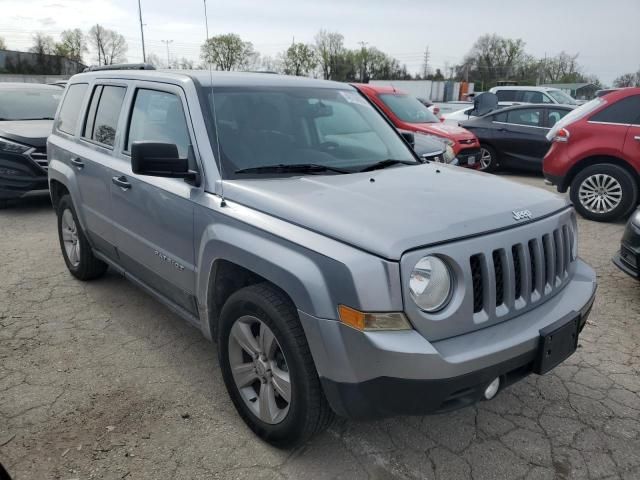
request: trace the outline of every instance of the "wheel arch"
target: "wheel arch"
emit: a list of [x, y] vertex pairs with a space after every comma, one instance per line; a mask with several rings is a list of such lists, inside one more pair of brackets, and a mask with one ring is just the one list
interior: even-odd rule
[[588, 167], [598, 164], [610, 164], [618, 166], [624, 169], [632, 175], [638, 185], [640, 185], [640, 174], [626, 161], [618, 157], [610, 155], [591, 155], [577, 162], [572, 166], [559, 187], [559, 192], [566, 192], [569, 188], [574, 179], [579, 172]]

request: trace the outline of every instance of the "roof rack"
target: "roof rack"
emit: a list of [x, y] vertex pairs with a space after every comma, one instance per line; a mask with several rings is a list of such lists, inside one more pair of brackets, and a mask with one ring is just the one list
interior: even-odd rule
[[84, 69], [83, 72], [101, 71], [114, 70], [155, 70], [155, 68], [152, 64], [145, 63], [127, 64], [123, 63], [121, 64], [117, 64], [97, 66], [90, 66]]

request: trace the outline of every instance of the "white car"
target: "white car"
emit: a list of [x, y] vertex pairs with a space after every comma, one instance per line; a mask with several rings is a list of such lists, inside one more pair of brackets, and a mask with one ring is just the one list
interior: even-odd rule
[[560, 89], [550, 87], [534, 86], [498, 86], [490, 89], [489, 91], [497, 95], [499, 102], [519, 103], [551, 104], [574, 105], [579, 104], [575, 99]]

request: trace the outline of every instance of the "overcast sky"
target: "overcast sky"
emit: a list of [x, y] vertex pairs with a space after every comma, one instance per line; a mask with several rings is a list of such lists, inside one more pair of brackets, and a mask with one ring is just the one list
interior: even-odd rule
[[[260, 53], [274, 56], [288, 46], [294, 36], [296, 41], [312, 42], [315, 33], [322, 28], [343, 33], [347, 47], [355, 48], [362, 40], [392, 55], [414, 72], [421, 69], [424, 49], [428, 44], [431, 54], [431, 64], [435, 69], [460, 62], [478, 36], [485, 33], [496, 33], [503, 36], [524, 39], [528, 53], [541, 57], [563, 51], [580, 54], [579, 61], [587, 74], [595, 74], [605, 83], [610, 83], [618, 75], [640, 69], [640, 0], [516, 0], [451, 1], [439, 0], [207, 0], [211, 35], [233, 31], [252, 43]], [[62, 30], [77, 27], [88, 30], [95, 22], [124, 34], [129, 46], [128, 61], [142, 61], [138, 19], [137, 0], [0, 0], [3, 14], [0, 18], [0, 34], [11, 49], [28, 50], [33, 32], [40, 31], [57, 37]], [[147, 50], [166, 59], [164, 40], [174, 40], [170, 45], [170, 56], [199, 60], [199, 47], [205, 39], [203, 0], [142, 0]]]

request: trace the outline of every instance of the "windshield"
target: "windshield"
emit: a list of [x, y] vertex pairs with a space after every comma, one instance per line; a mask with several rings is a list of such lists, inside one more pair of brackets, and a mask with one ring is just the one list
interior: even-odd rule
[[548, 140], [552, 140], [560, 129], [565, 127], [584, 117], [597, 109], [606, 102], [603, 97], [597, 97], [592, 100], [578, 107], [571, 111], [554, 125], [554, 127], [548, 132], [547, 137]]
[[63, 90], [58, 88], [44, 89], [29, 87], [4, 90], [0, 90], [0, 120], [21, 120], [44, 119], [53, 119], [59, 102], [63, 94]]
[[577, 105], [577, 102], [569, 95], [561, 90], [548, 90], [547, 92], [554, 100], [560, 104]]
[[[211, 88], [208, 92], [208, 108], [215, 112], [223, 174], [224, 178], [246, 178], [242, 170], [283, 165], [296, 166], [294, 174], [300, 174], [300, 165], [313, 165], [315, 174], [324, 166], [335, 170], [323, 169], [324, 173], [343, 173], [338, 170], [354, 172], [386, 160], [417, 163], [416, 158], [397, 133], [369, 103], [354, 91], [321, 88], [281, 87], [221, 87], [214, 89], [215, 110], [213, 108]], [[283, 168], [275, 174], [286, 174]]]
[[401, 94], [380, 94], [379, 97], [382, 101], [400, 120], [411, 123], [440, 123], [437, 117], [424, 105], [416, 98], [412, 96]]

